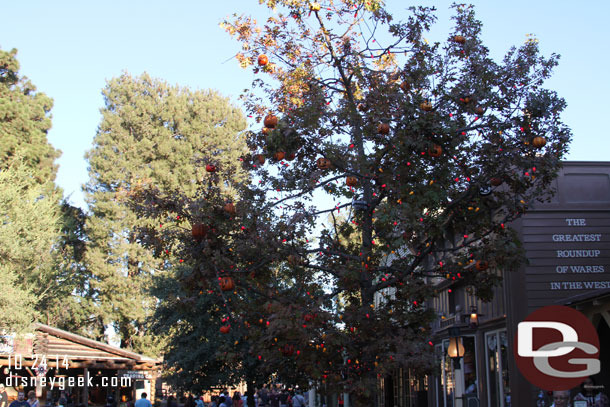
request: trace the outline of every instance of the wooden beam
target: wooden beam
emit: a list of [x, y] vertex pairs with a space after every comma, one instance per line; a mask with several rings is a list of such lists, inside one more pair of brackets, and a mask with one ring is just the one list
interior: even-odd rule
[[37, 323], [35, 328], [41, 332], [45, 332], [55, 336], [69, 340], [82, 345], [101, 350], [129, 358], [139, 362], [146, 361], [145, 359], [151, 359], [142, 355], [116, 347], [78, 335], [56, 328], [51, 327], [43, 324]]

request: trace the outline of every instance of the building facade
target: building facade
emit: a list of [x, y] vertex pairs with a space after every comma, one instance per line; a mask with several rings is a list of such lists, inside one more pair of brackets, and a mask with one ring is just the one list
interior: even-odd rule
[[[594, 325], [600, 337], [601, 372], [594, 377], [597, 385], [604, 386], [607, 395], [610, 391], [610, 162], [566, 162], [553, 186], [556, 192], [549, 202], [538, 203], [512, 225], [518, 231], [526, 253], [527, 263], [517, 270], [496, 270], [504, 277], [502, 286], [496, 288], [494, 299], [488, 303], [479, 302], [460, 282], [445, 281], [438, 284], [439, 296], [430, 301], [441, 317], [434, 326], [435, 337], [434, 343], [440, 375], [427, 378], [428, 399], [424, 402], [404, 404], [405, 407], [432, 406], [436, 407], [471, 406], [505, 407], [535, 405], [540, 390], [531, 385], [517, 370], [513, 349], [517, 324], [522, 321], [533, 311], [547, 305], [567, 305], [584, 313]], [[453, 365], [447, 353], [450, 343], [450, 329], [459, 327], [465, 353], [457, 370]], [[478, 315], [478, 326], [471, 325], [470, 318], [472, 312]], [[456, 388], [464, 396], [456, 403]]]

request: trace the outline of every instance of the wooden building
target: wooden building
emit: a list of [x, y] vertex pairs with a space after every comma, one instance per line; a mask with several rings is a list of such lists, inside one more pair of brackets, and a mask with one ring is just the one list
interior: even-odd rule
[[[475, 406], [500, 407], [536, 405], [536, 398], [540, 390], [531, 385], [519, 372], [515, 362], [513, 347], [518, 323], [522, 321], [533, 311], [547, 305], [566, 305], [583, 312], [592, 322], [600, 336], [601, 352], [601, 372], [594, 377], [598, 385], [603, 386], [606, 394], [610, 393], [610, 162], [566, 162], [553, 186], [556, 191], [550, 202], [536, 204], [512, 226], [518, 231], [526, 253], [527, 263], [517, 270], [497, 270], [503, 277], [503, 285], [496, 289], [495, 297], [490, 303], [483, 303], [472, 296], [459, 282], [444, 281], [437, 285], [441, 294], [430, 303], [442, 317], [435, 325], [435, 347], [440, 370], [439, 376], [427, 378], [428, 400], [424, 403], [405, 404], [404, 407], [432, 407]], [[461, 361], [461, 369], [454, 370], [447, 354], [451, 327], [460, 327], [465, 354]], [[456, 384], [459, 378], [466, 393], [459, 403], [454, 400]], [[472, 327], [469, 322], [472, 309], [477, 311], [479, 322], [478, 326]]]
[[[513, 349], [517, 327], [532, 311], [548, 305], [564, 305], [575, 308], [586, 315], [597, 329], [601, 346], [600, 356], [601, 372], [594, 377], [596, 384], [603, 387], [606, 394], [610, 394], [610, 162], [565, 162], [553, 186], [556, 192], [549, 202], [538, 203], [512, 225], [518, 232], [526, 253], [527, 263], [517, 270], [495, 270], [503, 279], [503, 284], [495, 288], [493, 300], [486, 303], [479, 300], [460, 281], [438, 279], [436, 285], [439, 295], [429, 301], [428, 306], [434, 308], [439, 316], [433, 327], [433, 341], [439, 375], [423, 377], [412, 376], [408, 370], [402, 370], [380, 380], [376, 407], [515, 407], [536, 405], [536, 398], [540, 392], [523, 377], [516, 366]], [[459, 327], [464, 353], [456, 370], [448, 353], [450, 333]], [[472, 312], [477, 315], [478, 322], [476, 326], [470, 322]]]
[[12, 335], [4, 335], [4, 342], [0, 351], [0, 382], [7, 384], [7, 389], [15, 394], [18, 388], [26, 391], [35, 390], [43, 405], [46, 400], [57, 400], [62, 389], [72, 395], [75, 406], [104, 405], [107, 395], [112, 393], [118, 402], [124, 395], [127, 400], [139, 399], [141, 392], [146, 392], [150, 401], [155, 399], [155, 382], [160, 373], [161, 361], [62, 330], [42, 324], [35, 324], [33, 332], [16, 337]]

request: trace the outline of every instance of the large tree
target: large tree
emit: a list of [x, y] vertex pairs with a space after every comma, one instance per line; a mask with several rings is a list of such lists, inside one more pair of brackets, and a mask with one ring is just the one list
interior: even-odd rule
[[19, 63], [16, 57], [17, 50], [13, 49], [9, 52], [0, 50], [0, 168], [7, 168], [11, 158], [19, 154], [24, 163], [35, 170], [35, 177], [38, 182], [49, 186], [48, 182], [54, 180], [57, 170], [57, 165], [54, 161], [61, 154], [47, 141], [47, 135], [51, 125], [50, 111], [53, 104], [53, 100], [42, 92], [37, 92], [35, 87], [28, 78], [19, 74]]
[[[492, 286], [498, 283], [496, 269], [514, 269], [523, 259], [515, 233], [507, 225], [525, 211], [529, 203], [546, 193], [570, 141], [570, 132], [559, 119], [566, 102], [542, 86], [558, 59], [541, 57], [535, 39], [509, 51], [502, 62], [493, 61], [480, 38], [482, 24], [475, 18], [472, 7], [455, 6], [454, 28], [443, 43], [429, 43], [425, 37], [435, 19], [430, 8], [413, 8], [405, 22], [398, 22], [376, 1], [336, 1], [323, 4], [272, 0], [265, 3], [281, 10], [260, 26], [250, 17], [237, 17], [223, 26], [243, 44], [238, 60], [258, 73], [250, 92], [244, 96], [250, 113], [262, 119], [270, 113], [280, 117], [275, 129], [258, 131], [248, 142], [262, 154], [295, 153], [298, 159], [278, 171], [260, 167], [261, 187], [281, 192], [282, 200], [274, 206], [293, 219], [285, 235], [295, 252], [307, 261], [292, 266], [296, 292], [325, 293], [291, 301], [300, 312], [275, 310], [267, 339], [279, 337], [303, 349], [314, 344], [315, 355], [294, 360], [315, 379], [337, 383], [355, 392], [358, 402], [369, 403], [374, 379], [398, 367], [427, 368], [430, 364], [428, 324], [435, 315], [424, 305], [441, 279], [463, 279], [481, 298], [489, 298]], [[349, 222], [333, 222], [320, 233], [313, 246], [291, 231], [304, 224], [293, 218], [299, 214], [309, 221], [326, 212], [349, 211]], [[318, 316], [295, 336], [294, 315], [303, 312]], [[306, 204], [316, 191], [326, 193], [326, 203], [318, 197], [315, 208]], [[360, 236], [356, 245], [348, 237], [356, 232]], [[272, 252], [269, 260], [282, 260]]]
[[[10, 312], [3, 306], [4, 323], [10, 323], [13, 317], [21, 320], [19, 326], [35, 317], [45, 322], [71, 329], [79, 326], [86, 317], [82, 315], [84, 297], [78, 297], [86, 283], [73, 275], [79, 260], [74, 245], [70, 244], [69, 235], [70, 215], [77, 210], [61, 200], [61, 191], [54, 183], [57, 167], [54, 160], [61, 154], [48, 142], [47, 135], [51, 125], [50, 112], [53, 102], [46, 94], [37, 91], [34, 85], [19, 73], [19, 64], [16, 58], [17, 51], [13, 48], [10, 52], [0, 51], [0, 172], [0, 203], [3, 220], [0, 226], [0, 234], [2, 258], [0, 262], [7, 295], [2, 299], [24, 311], [20, 313]], [[22, 296], [24, 300], [20, 302], [15, 299]]]
[[[278, 372], [283, 381], [324, 384], [327, 389], [351, 391], [357, 405], [371, 405], [377, 378], [402, 367], [427, 372], [432, 366], [429, 326], [436, 316], [425, 301], [435, 295], [435, 286], [446, 279], [462, 281], [483, 299], [489, 299], [499, 281], [497, 269], [514, 270], [523, 260], [523, 251], [509, 223], [521, 216], [532, 201], [546, 198], [572, 133], [559, 119], [566, 102], [543, 86], [559, 57], [541, 57], [535, 38], [510, 50], [500, 63], [492, 60], [480, 37], [482, 25], [470, 6], [455, 6], [455, 26], [443, 43], [430, 43], [425, 37], [435, 19], [431, 8], [412, 8], [405, 22], [398, 22], [375, 0], [336, 0], [321, 4], [300, 0], [270, 0], [262, 2], [276, 11], [262, 24], [242, 15], [222, 23], [243, 45], [236, 58], [244, 68], [252, 69], [256, 77], [243, 99], [250, 114], [259, 122], [247, 140], [252, 151], [243, 162], [252, 172], [253, 184], [242, 184], [236, 214], [229, 217], [211, 210], [223, 202], [212, 175], [206, 193], [197, 201], [162, 195], [152, 187], [140, 199], [140, 212], [149, 217], [168, 207], [193, 224], [204, 223], [207, 236], [194, 239], [183, 229], [174, 236], [183, 243], [173, 248], [193, 274], [177, 275], [183, 287], [202, 287], [189, 295], [191, 303], [208, 307], [200, 311], [222, 310], [218, 324], [230, 325], [225, 348], [249, 341], [248, 351], [262, 360], [267, 373]], [[237, 288], [227, 292], [221, 290], [224, 276], [233, 278]], [[177, 305], [176, 322], [186, 313]], [[200, 338], [208, 328], [199, 327]], [[209, 215], [202, 220], [199, 209]]]
[[128, 199], [137, 196], [147, 187], [153, 185], [163, 192], [177, 192], [184, 200], [195, 194], [205, 172], [201, 167], [200, 162], [212, 162], [221, 169], [222, 188], [227, 197], [235, 193], [232, 182], [246, 176], [238, 161], [246, 147], [242, 133], [246, 125], [243, 113], [214, 91], [196, 91], [168, 84], [144, 74], [135, 78], [126, 73], [117, 78], [110, 80], [104, 90], [105, 106], [102, 110], [102, 118], [92, 149], [86, 154], [90, 167], [90, 180], [86, 188], [87, 198], [92, 215], [87, 222], [88, 245], [84, 260], [94, 276], [91, 283], [98, 308], [100, 334], [105, 325], [113, 324], [120, 337], [122, 346], [146, 353], [155, 352], [154, 340], [148, 331], [148, 320], [153, 314], [157, 301], [151, 294], [153, 276], [167, 270], [168, 261], [144, 246], [137, 227], [156, 225], [161, 228], [171, 210], [167, 210], [156, 219], [141, 219], [126, 203]]
[[0, 225], [0, 269], [4, 279], [2, 306], [4, 317], [2, 323], [12, 327], [12, 323], [17, 322], [20, 329], [26, 328], [27, 324], [37, 318], [47, 309], [47, 305], [56, 298], [59, 285], [57, 278], [58, 253], [55, 246], [60, 238], [59, 208], [56, 197], [46, 194], [45, 187], [38, 183], [34, 171], [18, 160], [12, 160], [11, 165], [0, 172], [0, 211], [2, 218]]

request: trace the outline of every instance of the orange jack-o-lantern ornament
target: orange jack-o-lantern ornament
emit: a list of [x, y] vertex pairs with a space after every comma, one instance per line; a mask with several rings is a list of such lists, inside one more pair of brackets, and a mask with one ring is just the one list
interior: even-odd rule
[[453, 37], [454, 42], [458, 43], [459, 44], [464, 44], [466, 42], [466, 38], [464, 36], [460, 35], [457, 35]]
[[323, 170], [330, 169], [332, 164], [330, 160], [326, 158], [322, 157], [320, 158], [318, 158], [316, 163], [318, 168]]
[[432, 104], [428, 101], [425, 101], [420, 104], [420, 108], [424, 111], [428, 112], [433, 110], [433, 108]]
[[272, 129], [276, 127], [278, 123], [278, 119], [275, 115], [271, 114], [268, 114], [264, 119], [264, 125], [267, 129], [268, 128]]
[[378, 126], [378, 133], [383, 135], [387, 135], [389, 133], [390, 129], [390, 128], [389, 124], [385, 123], [380, 123]]
[[202, 224], [196, 224], [192, 225], [192, 236], [195, 240], [200, 241], [204, 238], [207, 234], [208, 227], [206, 225]]
[[227, 213], [231, 215], [235, 215], [236, 213], [236, 209], [234, 204], [229, 202], [230, 203], [226, 203], [223, 207], [223, 210]]
[[221, 277], [219, 281], [221, 290], [224, 291], [230, 291], [234, 289], [235, 285], [234, 286], [234, 281], [232, 277], [224, 276], [225, 277]]
[[346, 179], [346, 184], [351, 187], [354, 187], [358, 185], [358, 181], [357, 177], [353, 176], [348, 176]]
[[546, 145], [546, 140], [545, 138], [541, 136], [537, 136], [532, 140], [532, 144], [535, 148], [540, 149]]
[[258, 65], [260, 66], [264, 66], [268, 64], [268, 57], [264, 54], [262, 54], [258, 56]]
[[441, 156], [442, 152], [442, 148], [439, 145], [435, 144], [428, 149], [428, 155], [432, 157], [437, 157]]
[[256, 162], [257, 161], [260, 165], [264, 164], [266, 160], [264, 155], [262, 154], [258, 154], [254, 156], [253, 160]]
[[274, 158], [278, 161], [279, 161], [283, 160], [285, 156], [285, 152], [279, 151], [274, 154]]
[[475, 263], [475, 269], [478, 271], [483, 271], [489, 268], [489, 263], [486, 261], [484, 260], [480, 260]]

